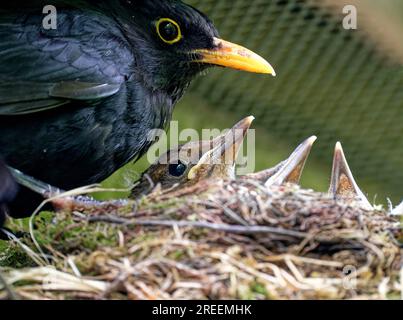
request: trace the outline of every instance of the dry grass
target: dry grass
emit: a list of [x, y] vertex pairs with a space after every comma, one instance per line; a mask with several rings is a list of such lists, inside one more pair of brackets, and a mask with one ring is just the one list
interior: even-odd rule
[[[58, 202], [71, 207], [51, 218], [36, 219], [35, 240], [45, 254], [41, 254], [29, 237], [23, 240], [29, 253], [39, 266], [21, 269], [2, 268], [1, 274], [8, 284], [7, 290], [0, 291], [0, 296], [14, 296], [26, 299], [372, 299], [403, 298], [401, 251], [398, 241], [401, 237], [401, 224], [381, 210], [371, 212], [363, 210], [353, 201], [335, 201], [322, 194], [300, 189], [296, 186], [275, 187], [267, 189], [253, 179], [227, 182], [204, 182], [190, 188], [165, 192], [156, 191], [139, 202], [114, 202], [94, 204], [83, 201], [73, 204], [67, 199]], [[20, 250], [20, 244], [10, 244], [9, 253]]]

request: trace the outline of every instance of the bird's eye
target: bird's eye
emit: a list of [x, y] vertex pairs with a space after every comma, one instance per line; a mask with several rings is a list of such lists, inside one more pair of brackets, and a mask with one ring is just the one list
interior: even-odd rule
[[158, 35], [164, 43], [173, 44], [178, 42], [182, 39], [182, 35], [180, 27], [178, 23], [171, 19], [167, 18], [163, 18], [159, 20], [158, 21], [156, 26]]
[[169, 167], [169, 174], [172, 176], [176, 177], [180, 177], [186, 172], [187, 168], [187, 166], [181, 162], [177, 163], [179, 164], [171, 164]]

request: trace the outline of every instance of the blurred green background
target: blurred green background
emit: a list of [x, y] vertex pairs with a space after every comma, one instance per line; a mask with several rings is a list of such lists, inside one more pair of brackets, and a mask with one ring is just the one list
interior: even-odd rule
[[[301, 141], [314, 134], [319, 137], [306, 168], [302, 182], [303, 186], [322, 191], [328, 190], [334, 146], [337, 141], [342, 141], [349, 163], [360, 186], [368, 195], [371, 202], [376, 198], [376, 203], [385, 203], [388, 196], [396, 203], [403, 199], [403, 45], [401, 38], [403, 28], [403, 5], [401, 0], [353, 0], [347, 1], [337, 0], [189, 0], [188, 2], [208, 14], [215, 23], [224, 39], [244, 45], [268, 59], [278, 72], [277, 78], [219, 69], [213, 70], [193, 84], [187, 95], [176, 108], [174, 119], [179, 121], [181, 128], [228, 128], [245, 116], [255, 115], [257, 169], [267, 168], [286, 158]], [[105, 187], [127, 187], [149, 164], [143, 159], [135, 165], [129, 165], [105, 182]], [[344, 4], [356, 5], [358, 12], [358, 30], [344, 30], [342, 8]], [[102, 198], [110, 198], [111, 194], [103, 194]]]

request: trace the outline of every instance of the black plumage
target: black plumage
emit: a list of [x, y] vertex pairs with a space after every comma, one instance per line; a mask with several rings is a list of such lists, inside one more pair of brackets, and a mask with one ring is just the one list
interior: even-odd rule
[[[0, 17], [0, 155], [8, 165], [34, 177], [64, 189], [69, 189], [102, 181], [122, 166], [144, 154], [152, 143], [149, 134], [152, 129], [165, 128], [169, 122], [176, 102], [181, 98], [192, 79], [205, 68], [213, 64], [225, 66], [226, 62], [214, 62], [215, 57], [203, 60], [203, 52], [219, 52], [221, 44], [217, 44], [218, 32], [206, 16], [195, 9], [176, 0], [165, 0], [51, 1], [57, 9], [57, 29], [46, 30], [42, 23], [45, 15], [41, 12], [47, 1], [15, 1], [1, 6]], [[41, 199], [21, 187], [16, 200], [9, 205], [9, 214], [14, 217], [24, 217], [29, 215]], [[178, 31], [181, 35], [180, 41], [169, 43], [161, 37], [160, 30], [168, 39]], [[158, 21], [165, 17], [169, 19], [156, 31]]]
[[[11, 202], [14, 198], [18, 191], [18, 187], [10, 171], [2, 160], [0, 158], [0, 182], [1, 180], [0, 187], [0, 228], [4, 224], [7, 207], [6, 208], [7, 203]], [[0, 239], [2, 238], [2, 234], [0, 231]]]

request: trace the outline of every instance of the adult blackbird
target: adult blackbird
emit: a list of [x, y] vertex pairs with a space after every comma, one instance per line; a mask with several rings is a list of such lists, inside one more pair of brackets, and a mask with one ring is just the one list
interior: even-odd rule
[[[112, 0], [100, 1], [90, 0], [50, 1], [54, 7], [46, 6], [48, 1], [28, 1], [15, 0], [0, 5], [0, 154], [7, 164], [31, 176], [65, 189], [101, 182], [122, 166], [144, 154], [152, 143], [151, 129], [165, 128], [169, 122], [175, 105], [182, 96], [193, 78], [208, 67], [215, 65], [252, 72], [276, 75], [273, 68], [262, 58], [247, 49], [220, 39], [217, 30], [207, 17], [196, 9], [177, 0]], [[28, 217], [42, 198], [21, 187], [15, 201], [9, 204], [9, 214], [14, 217]], [[1, 189], [5, 189], [7, 170], [2, 166], [0, 179]], [[0, 212], [1, 220], [5, 212]]]

